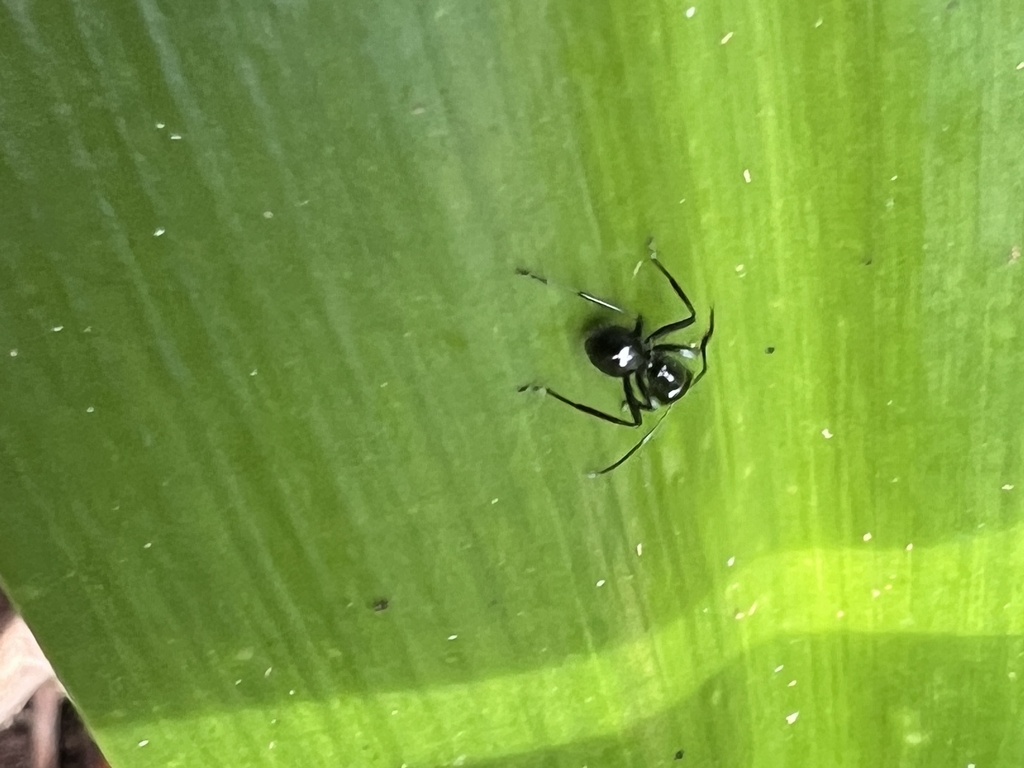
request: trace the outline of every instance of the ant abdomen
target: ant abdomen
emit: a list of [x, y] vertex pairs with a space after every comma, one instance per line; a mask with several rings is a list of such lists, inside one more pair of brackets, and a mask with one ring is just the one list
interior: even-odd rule
[[647, 359], [642, 347], [642, 343], [635, 331], [619, 326], [606, 326], [593, 331], [587, 338], [585, 344], [586, 352], [592, 364], [603, 373], [609, 376], [623, 378], [647, 365]]

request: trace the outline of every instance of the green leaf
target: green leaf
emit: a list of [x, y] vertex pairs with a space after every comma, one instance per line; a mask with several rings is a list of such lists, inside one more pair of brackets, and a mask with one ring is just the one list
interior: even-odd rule
[[[85, 0], [70, 6], [9, 3], [0, 14], [0, 393], [0, 574], [114, 765], [617, 766], [689, 765], [1019, 765], [1024, 650], [1022, 352], [1024, 20], [1011, 3], [561, 3], [199, 4]], [[589, 367], [580, 342], [594, 307], [514, 274], [519, 266], [642, 312], [651, 324], [677, 320], [683, 308], [644, 258], [648, 235], [699, 309], [692, 342], [716, 315], [708, 376], [672, 410], [652, 443], [609, 476], [588, 480], [640, 437], [516, 388], [539, 383], [608, 411], [620, 407], [621, 389]]]

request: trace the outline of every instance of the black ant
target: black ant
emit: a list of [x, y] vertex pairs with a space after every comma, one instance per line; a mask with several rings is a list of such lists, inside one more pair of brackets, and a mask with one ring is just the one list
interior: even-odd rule
[[[658, 328], [645, 337], [643, 333], [643, 318], [638, 315], [633, 328], [616, 325], [602, 325], [586, 337], [585, 348], [591, 363], [605, 375], [622, 379], [626, 405], [630, 412], [631, 419], [623, 419], [571, 400], [545, 387], [528, 384], [520, 388], [519, 392], [540, 391], [589, 415], [611, 423], [634, 428], [642, 425], [642, 412], [670, 406], [682, 398], [707, 372], [706, 348], [714, 331], [714, 309], [710, 309], [708, 329], [698, 344], [656, 343], [664, 336], [690, 327], [696, 320], [696, 310], [677, 282], [658, 259], [653, 240], [649, 240], [648, 245], [650, 259], [666, 278], [687, 309], [689, 316]], [[649, 441], [663, 419], [664, 414], [651, 430], [616, 462], [597, 472], [588, 473], [592, 478], [610, 472], [618, 467]], [[582, 291], [572, 290], [580, 298], [616, 312], [627, 314], [623, 309]], [[523, 269], [517, 269], [517, 274], [551, 285], [546, 278]], [[699, 358], [701, 369], [694, 374], [685, 364]]]

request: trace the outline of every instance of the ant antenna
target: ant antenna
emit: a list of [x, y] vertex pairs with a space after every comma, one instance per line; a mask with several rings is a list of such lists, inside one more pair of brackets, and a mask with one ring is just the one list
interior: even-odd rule
[[617, 468], [626, 461], [643, 446], [652, 439], [655, 432], [661, 425], [668, 414], [667, 409], [666, 411], [651, 430], [637, 443], [619, 459], [617, 461], [601, 470], [587, 473], [587, 477], [592, 479], [610, 472]]

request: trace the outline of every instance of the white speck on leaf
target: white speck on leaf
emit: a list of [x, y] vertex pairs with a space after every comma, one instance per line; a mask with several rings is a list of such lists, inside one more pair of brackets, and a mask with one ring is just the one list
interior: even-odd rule
[[453, 635], [449, 635], [447, 639], [450, 641], [454, 641], [458, 638], [458, 634], [451, 634]]
[[733, 36], [733, 32], [728, 32], [721, 40], [721, 44], [724, 45], [728, 43]]
[[155, 237], [159, 237], [165, 234], [166, 229], [162, 227], [158, 227], [158, 228], [154, 230], [153, 235]]
[[601, 579], [596, 582], [596, 587], [600, 588], [604, 586], [606, 584], [606, 580], [602, 579]]
[[774, 673], [778, 673], [782, 671], [784, 669], [784, 665], [779, 665], [774, 669]]
[[264, 219], [268, 220], [273, 218], [274, 216], [273, 212], [268, 210], [264, 211], [262, 215]]
[[862, 538], [864, 542], [869, 542], [872, 538], [872, 533], [868, 532], [864, 534]]
[[89, 413], [93, 413], [95, 410], [96, 409], [92, 406], [88, 406], [86, 409], [86, 412]]
[[797, 685], [797, 681], [794, 679], [788, 683], [787, 687], [794, 687]]
[[795, 723], [799, 716], [799, 710], [786, 716], [787, 723], [791, 725]]
[[685, 11], [686, 18], [693, 18], [696, 12], [696, 8], [692, 6]]
[[145, 747], [150, 743], [148, 739], [144, 739], [140, 741], [139, 740], [138, 745], [140, 747]]
[[1001, 490], [1005, 491], [1009, 491], [1013, 490], [1015, 486], [1012, 484], [1004, 484], [1001, 488]]
[[736, 559], [734, 555], [727, 560], [727, 567], [732, 567], [735, 565]]
[[749, 184], [752, 182], [752, 177], [749, 169], [745, 169], [743, 172], [743, 177], [746, 183]]
[[56, 333], [60, 332], [64, 329], [64, 325], [53, 326], [52, 331]]
[[11, 349], [9, 353], [10, 357], [14, 358], [18, 356], [18, 350], [16, 349]]
[[643, 544], [639, 542], [636, 546], [636, 553], [638, 557], [642, 556], [643, 548]]
[[182, 139], [182, 138], [181, 134], [173, 133], [168, 137], [172, 140], [177, 141]]
[[826, 439], [830, 439], [834, 436], [832, 432], [827, 428], [826, 428], [821, 431], [822, 436]]

